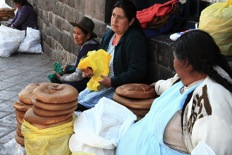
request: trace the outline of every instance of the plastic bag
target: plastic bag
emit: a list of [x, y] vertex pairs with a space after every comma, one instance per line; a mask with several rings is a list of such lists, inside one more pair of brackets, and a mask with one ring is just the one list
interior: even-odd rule
[[[54, 72], [55, 70], [58, 74], [63, 75], [63, 69], [61, 63], [58, 62], [54, 62], [53, 67], [54, 65]], [[59, 83], [60, 82], [54, 73], [48, 75], [48, 79], [53, 83]]]
[[117, 145], [120, 139], [125, 133], [127, 130], [134, 122], [137, 118], [130, 110], [116, 102], [110, 99], [103, 97], [99, 101], [94, 108], [85, 111], [81, 113], [74, 123], [74, 133], [71, 137], [69, 141], [69, 147], [72, 153], [82, 152], [95, 154], [96, 155], [114, 155]]
[[68, 146], [68, 142], [70, 137], [73, 133], [73, 125], [74, 119], [75, 117], [73, 115], [73, 120], [70, 122], [59, 126], [43, 129], [39, 129], [31, 125], [31, 124], [24, 120], [24, 121], [21, 127], [22, 134], [24, 135], [24, 141], [26, 152], [27, 155], [37, 155], [35, 154], [44, 155], [70, 155], [71, 153]]
[[25, 36], [25, 31], [22, 30], [22, 31], [15, 29], [10, 28], [3, 25], [1, 25], [0, 28], [0, 56], [3, 57], [8, 57], [14, 54], [17, 50], [20, 44], [23, 40]]
[[23, 41], [20, 45], [18, 51], [18, 52], [23, 53], [43, 53], [42, 50], [40, 35], [40, 31], [35, 29], [33, 29], [29, 27], [28, 27], [26, 31], [26, 36]]
[[102, 79], [100, 76], [101, 75], [107, 76], [109, 73], [109, 65], [111, 57], [111, 55], [102, 49], [101, 49], [97, 51], [92, 51], [88, 52], [87, 57], [86, 57], [83, 59], [81, 59], [78, 65], [78, 69], [82, 70], [88, 68], [86, 67], [91, 67], [93, 71], [94, 75], [91, 78], [87, 84], [87, 88], [93, 91], [98, 91], [100, 84], [97, 82]]
[[203, 30], [209, 33], [214, 39], [217, 44], [221, 50], [222, 54], [228, 56], [232, 56], [232, 0], [228, 0], [225, 2], [221, 2], [215, 3], [209, 6], [202, 11], [200, 16], [199, 25], [199, 29]]

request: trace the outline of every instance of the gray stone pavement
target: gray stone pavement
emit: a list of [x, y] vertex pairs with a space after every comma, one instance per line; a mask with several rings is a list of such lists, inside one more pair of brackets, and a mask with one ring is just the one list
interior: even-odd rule
[[[16, 155], [16, 153], [8, 153], [14, 151], [6, 149], [15, 149], [13, 145], [9, 147], [9, 142], [14, 141], [16, 125], [17, 125], [15, 111], [13, 104], [18, 98], [18, 93], [26, 86], [31, 83], [36, 83], [47, 82], [50, 80], [46, 77], [53, 72], [53, 62], [49, 60], [49, 58], [44, 54], [16, 54], [6, 58], [0, 57], [0, 155]], [[18, 143], [11, 143], [14, 144]]]

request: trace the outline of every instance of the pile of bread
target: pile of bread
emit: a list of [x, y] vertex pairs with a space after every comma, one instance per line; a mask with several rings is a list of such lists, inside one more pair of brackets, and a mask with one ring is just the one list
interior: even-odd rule
[[14, 18], [15, 14], [14, 11], [16, 10], [13, 8], [0, 8], [0, 21], [6, 21], [12, 18]]
[[69, 85], [65, 84], [58, 84], [46, 82], [47, 83], [34, 83], [30, 84], [23, 89], [18, 95], [19, 101], [14, 102], [14, 106], [16, 113], [16, 119], [18, 124], [16, 131], [16, 140], [19, 144], [24, 145], [24, 138], [21, 132], [21, 127], [24, 120], [28, 122], [33, 126], [39, 129], [44, 129], [53, 127], [61, 125], [72, 121], [74, 112], [78, 106], [77, 101], [78, 92], [75, 88]]
[[125, 84], [121, 86], [117, 87], [117, 88], [113, 96], [113, 100], [123, 105], [129, 109], [137, 116], [137, 120], [139, 120], [145, 116], [150, 109], [151, 105], [153, 102], [156, 95], [154, 88], [146, 84], [136, 83], [133, 83], [129, 84]]

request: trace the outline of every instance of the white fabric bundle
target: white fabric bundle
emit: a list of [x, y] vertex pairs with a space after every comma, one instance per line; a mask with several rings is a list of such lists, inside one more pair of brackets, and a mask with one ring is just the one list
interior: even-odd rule
[[17, 50], [20, 44], [23, 40], [25, 36], [25, 31], [22, 31], [10, 28], [3, 25], [1, 25], [0, 28], [0, 56], [3, 57], [8, 57], [15, 53]]

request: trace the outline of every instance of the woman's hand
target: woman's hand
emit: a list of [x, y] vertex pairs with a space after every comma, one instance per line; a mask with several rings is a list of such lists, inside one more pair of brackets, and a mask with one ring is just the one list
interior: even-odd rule
[[151, 84], [149, 85], [155, 89], [156, 82], [155, 82]]
[[86, 77], [91, 78], [94, 74], [92, 68], [88, 67], [85, 69], [81, 70], [82, 72], [82, 77]]
[[111, 78], [107, 76], [102, 75], [99, 77], [104, 78], [102, 80], [98, 81], [102, 86], [107, 87], [107, 88], [112, 86], [111, 83]]
[[61, 77], [61, 75], [59, 73], [55, 72], [54, 73], [59, 81], [60, 81]]
[[65, 74], [67, 70], [67, 67], [69, 66], [66, 65], [62, 67], [63, 71], [62, 73]]

